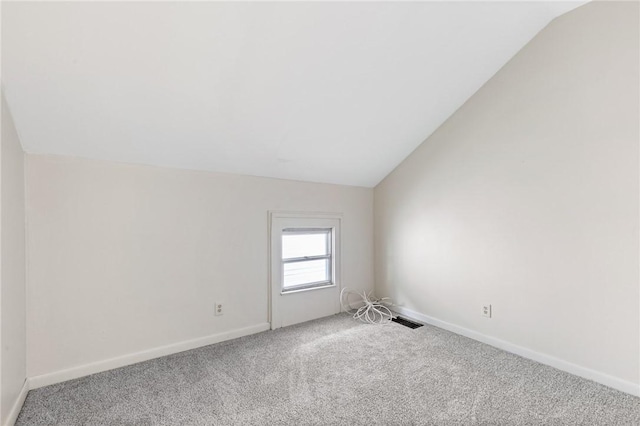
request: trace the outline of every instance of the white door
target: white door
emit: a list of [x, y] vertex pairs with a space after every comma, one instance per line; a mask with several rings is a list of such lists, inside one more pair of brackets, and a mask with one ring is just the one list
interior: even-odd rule
[[274, 329], [323, 317], [335, 314], [340, 312], [340, 234], [341, 214], [317, 214], [270, 212], [270, 260], [271, 328]]

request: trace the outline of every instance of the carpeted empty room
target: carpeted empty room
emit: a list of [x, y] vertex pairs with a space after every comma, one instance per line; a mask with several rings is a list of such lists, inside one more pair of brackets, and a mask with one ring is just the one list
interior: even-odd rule
[[436, 327], [426, 326], [413, 330], [394, 323], [378, 326], [355, 322], [347, 314], [334, 316], [209, 346], [30, 391], [17, 425], [92, 424], [152, 424], [165, 425], [188, 424], [250, 425], [271, 424], [411, 424], [415, 425], [530, 424], [590, 424], [640, 425], [640, 400], [632, 396]]
[[640, 425], [640, 4], [636, 1], [479, 1], [396, 2], [128, 1], [1, 1], [0, 281], [0, 426], [81, 425]]

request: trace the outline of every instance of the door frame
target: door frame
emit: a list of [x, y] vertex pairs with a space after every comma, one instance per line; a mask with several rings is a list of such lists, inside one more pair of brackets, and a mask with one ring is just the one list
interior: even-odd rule
[[[342, 248], [342, 228], [343, 214], [338, 212], [296, 211], [290, 211], [268, 210], [268, 239], [267, 243], [268, 249], [268, 286], [267, 290], [268, 294], [268, 310], [268, 320], [271, 330], [274, 330], [274, 304], [275, 288], [280, 288], [281, 282], [275, 283], [273, 275], [274, 260], [273, 257], [273, 235], [274, 229], [273, 224], [275, 219], [311, 219], [324, 220], [329, 219], [338, 221], [338, 231], [335, 235], [335, 241], [334, 243], [337, 255], [334, 257], [335, 279], [335, 285], [339, 294], [342, 289], [342, 282], [341, 278], [342, 274], [341, 266]], [[304, 291], [314, 291], [318, 289], [303, 290]], [[335, 302], [339, 305], [339, 299]], [[339, 307], [338, 312], [342, 309]], [[278, 263], [281, 263], [279, 259]]]

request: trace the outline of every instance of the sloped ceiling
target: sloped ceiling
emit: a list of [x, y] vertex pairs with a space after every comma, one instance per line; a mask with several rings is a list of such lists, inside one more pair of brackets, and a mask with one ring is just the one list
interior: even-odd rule
[[2, 83], [26, 152], [64, 155], [144, 164], [373, 187], [379, 182], [552, 19], [582, 3], [571, 2], [291, 3], [208, 3], [36, 2], [2, 4]]

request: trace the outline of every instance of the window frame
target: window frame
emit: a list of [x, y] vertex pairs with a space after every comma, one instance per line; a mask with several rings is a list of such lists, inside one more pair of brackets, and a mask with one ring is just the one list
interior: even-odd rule
[[[268, 233], [269, 255], [269, 277], [268, 284], [270, 297], [269, 306], [269, 319], [277, 318], [275, 306], [279, 303], [277, 296], [294, 297], [293, 295], [323, 289], [327, 291], [341, 288], [342, 241], [341, 232], [343, 217], [343, 212], [312, 212], [268, 210], [268, 217], [269, 229]], [[283, 291], [282, 262], [282, 230], [292, 228], [332, 228], [332, 281], [327, 285]]]
[[[285, 326], [338, 313], [342, 310], [339, 295], [342, 288], [342, 229], [344, 225], [342, 212], [292, 211], [268, 210], [266, 220], [268, 224], [267, 241], [268, 248], [267, 315], [271, 330]], [[324, 227], [333, 229], [332, 239], [333, 259], [333, 285], [291, 291], [283, 293], [282, 288], [281, 266], [282, 262], [282, 242], [281, 233], [284, 228], [303, 228]]]
[[[298, 226], [283, 228], [280, 234], [282, 240], [285, 235], [297, 235], [326, 234], [327, 255], [307, 256], [292, 258], [284, 258], [281, 254], [280, 258], [281, 268], [281, 293], [284, 294], [299, 291], [335, 286], [335, 276], [334, 272], [335, 266], [335, 261], [334, 257], [335, 249], [335, 227], [331, 226], [316, 227]], [[285, 274], [284, 269], [287, 264], [306, 262], [320, 259], [328, 260], [326, 275], [329, 279], [321, 281], [311, 282], [285, 287]], [[281, 248], [283, 243], [281, 242]]]

